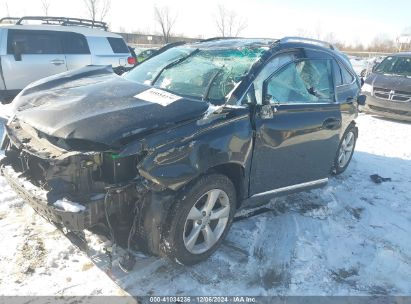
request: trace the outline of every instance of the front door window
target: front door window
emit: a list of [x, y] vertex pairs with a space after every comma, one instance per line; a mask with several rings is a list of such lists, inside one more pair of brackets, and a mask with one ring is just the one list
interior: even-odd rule
[[329, 103], [334, 102], [334, 86], [333, 84], [331, 62], [330, 60], [301, 60], [299, 61], [291, 62], [267, 81], [265, 99], [271, 103]]

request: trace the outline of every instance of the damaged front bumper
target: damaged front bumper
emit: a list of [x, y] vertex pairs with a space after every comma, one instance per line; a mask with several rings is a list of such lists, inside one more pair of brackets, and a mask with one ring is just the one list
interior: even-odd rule
[[44, 217], [58, 226], [61, 227], [65, 226], [68, 230], [79, 231], [96, 225], [104, 214], [105, 202], [105, 195], [95, 196], [95, 199], [88, 202], [79, 203], [75, 203], [65, 200], [66, 206], [74, 206], [78, 210], [70, 211], [61, 209], [55, 206], [55, 202], [50, 202], [47, 197], [48, 192], [36, 186], [23, 177], [10, 166], [1, 166], [0, 171], [1, 175], [3, 175], [13, 190], [22, 198], [33, 207], [34, 210]]
[[[166, 204], [163, 200], [172, 201], [170, 194], [162, 188], [138, 174], [137, 164], [144, 155], [140, 154], [123, 156], [110, 152], [90, 151], [70, 151], [62, 147], [65, 143], [43, 135], [39, 137], [39, 132], [24, 123], [13, 121], [6, 126], [6, 136], [0, 148], [4, 152], [4, 156], [0, 161], [0, 172], [14, 191], [26, 202], [30, 204], [38, 213], [60, 228], [64, 228], [70, 231], [81, 231], [100, 224], [108, 224], [109, 228], [114, 230], [115, 238], [122, 241], [123, 236], [128, 241], [131, 224], [135, 222], [137, 228], [132, 231], [142, 239], [159, 239], [159, 233], [155, 219], [164, 216], [163, 208]], [[153, 196], [156, 203], [152, 204]]]

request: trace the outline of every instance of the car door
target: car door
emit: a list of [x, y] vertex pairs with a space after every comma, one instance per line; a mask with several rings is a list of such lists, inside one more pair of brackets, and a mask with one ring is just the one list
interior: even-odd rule
[[261, 110], [257, 110], [254, 118], [255, 130], [255, 142], [251, 168], [250, 189], [251, 195], [291, 186], [296, 187], [303, 186], [307, 183], [323, 182], [330, 172], [339, 142], [339, 135], [341, 124], [341, 115], [339, 106], [335, 100], [335, 92], [332, 63], [332, 57], [326, 53], [311, 51], [299, 54], [292, 60], [276, 71], [263, 82], [262, 91]]
[[62, 51], [61, 41], [59, 32], [43, 30], [24, 30], [8, 29], [7, 53], [2, 60], [3, 73], [8, 90], [17, 89], [22, 89], [30, 83], [34, 81], [48, 76], [67, 71], [65, 56]]
[[63, 49], [66, 60], [67, 69], [70, 70], [83, 67], [91, 64], [91, 55], [89, 46], [86, 37], [82, 34], [70, 32], [62, 32]]

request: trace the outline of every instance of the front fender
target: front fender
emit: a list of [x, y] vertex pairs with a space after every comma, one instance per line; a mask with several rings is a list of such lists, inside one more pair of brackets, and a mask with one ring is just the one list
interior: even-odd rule
[[[218, 115], [216, 120], [211, 119], [211, 122], [203, 124], [203, 120], [198, 120], [193, 124], [184, 126], [185, 131], [192, 130], [188, 133], [183, 131], [186, 134], [176, 141], [172, 141], [168, 144], [162, 145], [150, 152], [138, 166], [138, 170], [142, 176], [165, 188], [176, 190], [180, 188], [198, 176], [208, 171], [209, 169], [222, 164], [234, 163], [242, 166], [247, 173], [250, 164], [252, 149], [252, 139], [253, 133], [248, 109], [237, 109]], [[164, 132], [162, 136], [173, 136], [172, 134]], [[174, 132], [183, 132], [180, 129]]]

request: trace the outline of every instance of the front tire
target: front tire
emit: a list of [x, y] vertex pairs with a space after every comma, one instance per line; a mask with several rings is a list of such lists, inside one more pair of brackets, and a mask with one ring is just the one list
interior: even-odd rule
[[336, 156], [334, 162], [334, 168], [333, 173], [337, 175], [343, 173], [347, 168], [352, 158], [354, 151], [358, 135], [358, 132], [355, 126], [350, 126], [346, 130], [338, 147]]
[[236, 208], [236, 196], [235, 187], [227, 176], [219, 174], [211, 174], [202, 177], [184, 190], [180, 197], [181, 197], [172, 208], [165, 229], [165, 234], [162, 241], [162, 253], [172, 260], [185, 265], [192, 265], [205, 260], [217, 249], [219, 245], [226, 235], [232, 222]]

